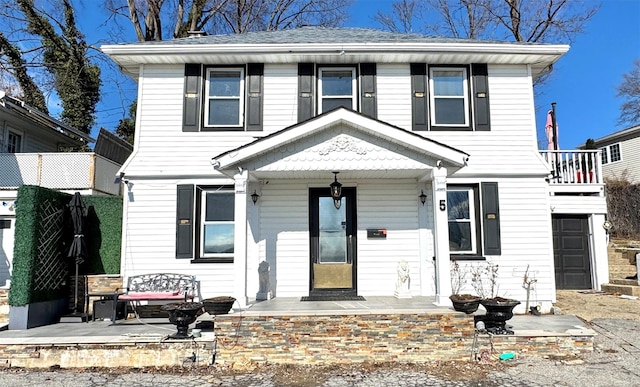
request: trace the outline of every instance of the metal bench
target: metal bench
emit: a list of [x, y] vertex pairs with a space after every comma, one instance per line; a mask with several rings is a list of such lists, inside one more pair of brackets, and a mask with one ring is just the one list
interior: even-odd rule
[[116, 322], [117, 305], [118, 301], [125, 301], [125, 308], [124, 315], [126, 320], [127, 312], [127, 305], [131, 304], [133, 310], [136, 314], [135, 306], [142, 301], [192, 301], [196, 298], [200, 299], [200, 294], [199, 283], [193, 275], [189, 275], [172, 273], [151, 273], [128, 277], [127, 287], [116, 289], [113, 300], [113, 308], [112, 323]]

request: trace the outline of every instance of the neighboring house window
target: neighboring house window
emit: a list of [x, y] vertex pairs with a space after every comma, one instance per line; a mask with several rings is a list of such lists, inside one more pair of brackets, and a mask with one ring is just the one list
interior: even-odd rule
[[488, 69], [486, 64], [480, 64], [445, 66], [446, 65], [429, 66], [424, 63], [410, 63], [412, 112], [412, 130], [453, 131], [490, 131], [488, 76]]
[[341, 106], [345, 107], [349, 109], [357, 110], [357, 89], [355, 68], [320, 68], [319, 73], [319, 105], [318, 109], [322, 113], [329, 111]]
[[214, 190], [202, 190], [200, 200], [200, 206], [201, 210], [200, 219], [201, 226], [200, 231], [200, 238], [201, 242], [200, 249], [201, 253], [200, 256], [204, 258], [229, 258], [233, 259], [234, 247], [234, 202], [235, 194], [232, 189], [218, 189]]
[[232, 263], [234, 258], [234, 238], [235, 194], [233, 186], [209, 186], [177, 185], [176, 237], [176, 258], [185, 258], [192, 259], [196, 262], [209, 262]]
[[500, 255], [501, 251], [498, 194], [498, 185], [494, 182], [485, 182], [480, 184], [462, 185], [448, 185], [447, 190], [447, 207], [450, 253], [454, 259], [463, 259], [467, 258], [474, 259], [484, 255]]
[[621, 144], [617, 143], [601, 148], [601, 155], [602, 165], [606, 164], [616, 162], [621, 160], [621, 154], [620, 145]]
[[243, 102], [244, 90], [244, 69], [238, 68], [209, 68], [206, 70], [205, 105], [205, 127], [242, 127], [244, 118], [244, 106]]
[[434, 126], [462, 126], [464, 127], [469, 126], [469, 116], [470, 112], [469, 108], [468, 91], [467, 70], [464, 68], [430, 68], [430, 101], [431, 121]]
[[183, 124], [182, 131], [187, 132], [232, 130], [261, 131], [263, 126], [263, 83], [264, 65], [260, 63], [250, 63], [245, 66], [225, 67], [204, 67], [200, 64], [185, 64], [183, 115]]
[[11, 131], [8, 132], [7, 145], [7, 152], [10, 153], [20, 153], [22, 149], [22, 136], [19, 134], [15, 132]]

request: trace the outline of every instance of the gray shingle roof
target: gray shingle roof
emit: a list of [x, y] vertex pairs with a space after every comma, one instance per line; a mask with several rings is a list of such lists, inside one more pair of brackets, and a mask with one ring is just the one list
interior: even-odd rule
[[[286, 30], [251, 32], [240, 34], [214, 35], [208, 36], [196, 36], [171, 40], [143, 43], [155, 45], [196, 44], [240, 44], [244, 45], [259, 44], [310, 44], [333, 43], [337, 44], [360, 43], [471, 43], [488, 43], [480, 40], [435, 37], [417, 34], [400, 33], [364, 28], [341, 28], [313, 27], [309, 26]], [[496, 43], [510, 43], [508, 42], [492, 42]]]

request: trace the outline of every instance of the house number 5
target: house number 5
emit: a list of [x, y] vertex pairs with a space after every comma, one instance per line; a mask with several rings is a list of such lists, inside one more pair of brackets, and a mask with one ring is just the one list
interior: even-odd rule
[[446, 205], [445, 200], [440, 200], [439, 203], [439, 208], [441, 211], [445, 211], [446, 209]]

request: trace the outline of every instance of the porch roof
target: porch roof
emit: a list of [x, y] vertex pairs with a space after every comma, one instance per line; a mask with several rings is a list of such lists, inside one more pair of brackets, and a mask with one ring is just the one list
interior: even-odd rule
[[228, 176], [235, 174], [238, 169], [249, 170], [255, 177], [319, 178], [326, 177], [326, 171], [341, 171], [343, 177], [356, 178], [429, 178], [429, 170], [438, 167], [445, 167], [450, 174], [465, 166], [469, 158], [469, 154], [444, 144], [345, 108], [338, 108], [331, 111], [273, 133], [242, 146], [213, 157], [211, 162], [215, 169]]

